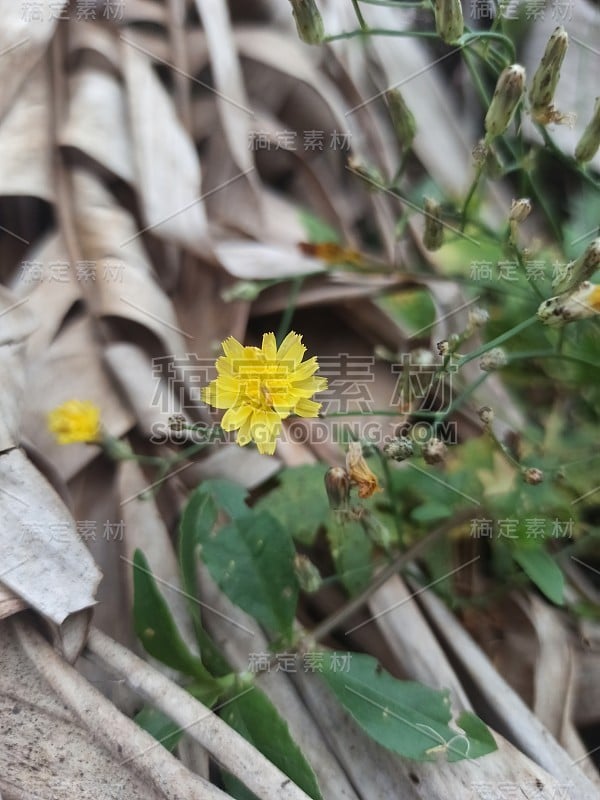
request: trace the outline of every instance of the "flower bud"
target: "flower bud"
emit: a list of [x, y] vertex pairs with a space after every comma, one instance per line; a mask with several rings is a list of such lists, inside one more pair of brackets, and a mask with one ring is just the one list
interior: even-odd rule
[[332, 467], [325, 472], [324, 480], [330, 508], [335, 511], [341, 509], [346, 508], [348, 503], [350, 487], [350, 478], [346, 471], [340, 467]]
[[224, 302], [247, 301], [252, 301], [257, 298], [263, 288], [258, 282], [248, 281], [238, 281], [231, 286], [225, 289], [221, 293], [221, 297]]
[[585, 281], [589, 280], [600, 265], [600, 237], [592, 241], [588, 247], [577, 260], [567, 265], [566, 269], [558, 274], [556, 279], [552, 282], [552, 288], [561, 293], [568, 292]]
[[443, 358], [447, 356], [450, 352], [450, 348], [448, 340], [442, 340], [436, 343], [436, 348], [439, 355]]
[[538, 318], [545, 324], [552, 327], [559, 327], [567, 323], [593, 317], [600, 312], [600, 286], [586, 281], [575, 290], [545, 300], [539, 307], [537, 313]]
[[324, 27], [322, 18], [314, 0], [290, 0], [297, 29], [298, 34], [301, 40], [308, 44], [320, 44], [324, 38]]
[[464, 29], [464, 25], [462, 8], [460, 0], [435, 0], [434, 7], [436, 26], [436, 31], [443, 41], [450, 44], [454, 43], [462, 36]]
[[501, 348], [497, 347], [493, 348], [483, 355], [479, 362], [480, 369], [487, 372], [502, 368], [508, 363], [508, 360], [505, 351]]
[[512, 200], [509, 216], [509, 221], [513, 221], [519, 223], [525, 221], [532, 211], [532, 204], [530, 198], [520, 198], [522, 199]]
[[350, 171], [354, 173], [364, 181], [368, 189], [373, 192], [378, 191], [382, 187], [384, 187], [385, 183], [383, 176], [377, 168], [363, 163], [358, 160], [352, 155], [348, 160], [348, 167]]
[[591, 161], [600, 146], [600, 97], [597, 97], [595, 103], [594, 111], [590, 121], [586, 127], [575, 149], [575, 159], [582, 164]]
[[523, 471], [523, 477], [524, 481], [530, 485], [538, 485], [543, 482], [544, 478], [544, 474], [542, 470], [534, 467], [530, 467]]
[[534, 76], [529, 94], [533, 118], [542, 124], [564, 121], [565, 115], [561, 115], [554, 107], [552, 103], [557, 85], [560, 77], [560, 71], [568, 46], [568, 35], [563, 27], [559, 26], [555, 29], [546, 46], [544, 54]]
[[481, 421], [487, 426], [491, 425], [494, 419], [495, 415], [494, 410], [489, 406], [482, 406], [478, 411], [478, 415]]
[[444, 462], [446, 458], [448, 448], [440, 439], [433, 437], [422, 446], [422, 455], [426, 463], [429, 465], [439, 464]]
[[360, 518], [360, 522], [368, 538], [377, 546], [386, 551], [390, 550], [393, 540], [392, 534], [386, 525], [377, 517], [366, 508]]
[[425, 198], [424, 202], [425, 220], [425, 226], [423, 238], [423, 243], [426, 249], [434, 251], [442, 247], [444, 230], [441, 221], [441, 209], [440, 205], [436, 200], [429, 198]]
[[414, 116], [406, 104], [399, 90], [394, 87], [385, 93], [388, 108], [394, 130], [399, 142], [404, 150], [409, 149], [416, 135], [416, 124]]
[[402, 461], [412, 456], [414, 452], [414, 444], [411, 438], [404, 436], [398, 436], [384, 446], [384, 452], [386, 456], [395, 461]]
[[187, 427], [187, 421], [185, 416], [180, 413], [172, 414], [168, 419], [168, 426], [171, 431], [179, 433], [183, 432]]
[[294, 569], [300, 588], [307, 593], [314, 593], [322, 586], [322, 578], [318, 569], [310, 560], [307, 556], [297, 553], [294, 558]]
[[516, 63], [503, 70], [498, 79], [492, 100], [485, 118], [486, 141], [489, 142], [506, 131], [522, 98], [525, 86], [525, 69]]

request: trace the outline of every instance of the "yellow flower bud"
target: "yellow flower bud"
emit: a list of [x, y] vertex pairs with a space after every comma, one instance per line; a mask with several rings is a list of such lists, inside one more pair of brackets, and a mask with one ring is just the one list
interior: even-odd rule
[[464, 29], [464, 25], [462, 8], [460, 0], [435, 0], [434, 7], [436, 26], [436, 31], [443, 41], [450, 44], [455, 42], [462, 36]]
[[595, 103], [594, 111], [590, 121], [586, 127], [575, 149], [575, 157], [577, 161], [583, 163], [591, 161], [600, 146], [600, 97], [597, 97]]
[[290, 0], [297, 29], [298, 34], [301, 40], [308, 44], [320, 44], [324, 38], [324, 27], [322, 18], [314, 0]]
[[424, 202], [425, 220], [425, 226], [423, 238], [423, 243], [424, 247], [432, 252], [442, 247], [444, 231], [441, 219], [441, 209], [440, 205], [436, 200], [429, 198], [425, 198]]
[[525, 69], [516, 63], [503, 70], [498, 79], [493, 97], [485, 119], [486, 142], [489, 142], [506, 131], [522, 98], [525, 86]]
[[388, 108], [394, 129], [399, 142], [404, 149], [410, 148], [416, 134], [416, 124], [414, 116], [406, 104], [399, 90], [394, 88], [385, 93]]
[[555, 109], [552, 103], [554, 95], [560, 76], [560, 71], [568, 46], [568, 36], [563, 27], [559, 25], [555, 30], [549, 40], [539, 66], [534, 76], [529, 94], [533, 118], [542, 124], [565, 121], [569, 118], [569, 115], [563, 115]]

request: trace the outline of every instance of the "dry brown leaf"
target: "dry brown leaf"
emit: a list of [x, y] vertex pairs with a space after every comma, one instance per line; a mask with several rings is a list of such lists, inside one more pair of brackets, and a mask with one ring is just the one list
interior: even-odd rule
[[59, 139], [60, 144], [78, 149], [105, 167], [115, 175], [131, 184], [135, 184], [134, 156], [130, 134], [127, 123], [127, 108], [123, 86], [117, 78], [108, 72], [90, 68], [84, 68], [75, 73], [70, 80], [70, 100], [68, 110], [68, 117], [60, 132]]
[[[0, 121], [0, 193], [4, 195], [30, 195], [52, 202], [55, 196], [50, 141], [50, 88], [48, 67], [44, 61], [40, 61], [30, 74], [21, 90]], [[4, 76], [11, 73], [7, 68], [7, 64], [0, 60]], [[37, 27], [31, 24], [30, 29]]]
[[93, 604], [96, 590], [101, 576], [90, 555], [78, 536], [75, 524], [67, 509], [52, 488], [29, 461], [21, 450], [15, 449], [0, 455], [0, 483], [3, 487], [0, 496], [1, 515], [4, 522], [0, 535], [0, 562], [2, 566], [0, 577], [3, 583], [45, 617], [59, 625], [71, 614]]
[[[156, 76], [147, 56], [139, 51], [126, 37], [122, 37], [122, 57], [128, 101], [128, 111], [132, 133], [137, 185], [142, 205], [145, 227], [159, 237], [165, 238], [204, 256], [209, 255], [206, 214], [204, 208], [200, 163], [192, 141], [177, 118], [171, 99]], [[160, 118], [160, 126], [153, 123]]]

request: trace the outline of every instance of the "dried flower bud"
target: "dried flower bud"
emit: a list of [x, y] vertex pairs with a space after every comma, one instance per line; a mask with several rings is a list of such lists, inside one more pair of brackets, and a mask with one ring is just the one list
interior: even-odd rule
[[478, 410], [478, 414], [481, 421], [487, 426], [491, 425], [494, 419], [495, 415], [494, 410], [489, 406], [483, 406]]
[[448, 449], [444, 442], [437, 438], [432, 437], [422, 446], [422, 454], [424, 459], [427, 464], [432, 465], [442, 463], [445, 461]]
[[449, 344], [448, 340], [442, 340], [438, 342], [437, 341], [436, 346], [438, 353], [441, 357], [445, 357], [449, 354], [450, 350]]
[[350, 489], [350, 477], [346, 471], [340, 467], [332, 467], [325, 472], [324, 481], [330, 507], [334, 511], [347, 507]]
[[318, 569], [310, 560], [307, 556], [297, 553], [294, 558], [294, 570], [301, 589], [308, 593], [313, 593], [319, 590], [322, 584], [322, 578]]
[[483, 327], [489, 320], [489, 313], [487, 310], [480, 307], [476, 307], [468, 311], [468, 325], [469, 329], [474, 329]]
[[360, 522], [366, 534], [375, 545], [386, 551], [390, 550], [393, 540], [390, 530], [372, 513], [366, 508], [360, 518]]
[[423, 244], [427, 250], [434, 251], [442, 247], [444, 230], [441, 220], [441, 209], [440, 205], [436, 200], [429, 198], [425, 198], [424, 202], [425, 220], [425, 226], [423, 238]]
[[479, 363], [480, 369], [484, 371], [491, 371], [505, 367], [508, 361], [505, 351], [501, 348], [497, 347], [490, 350], [482, 356]]
[[498, 79], [493, 97], [485, 119], [486, 142], [489, 142], [506, 131], [522, 98], [525, 86], [525, 69], [516, 63], [503, 70]]
[[600, 238], [596, 238], [588, 247], [577, 260], [567, 265], [566, 269], [560, 272], [552, 284], [552, 288], [559, 293], [563, 293], [568, 292], [585, 281], [589, 280], [600, 265]]
[[538, 485], [543, 482], [544, 478], [544, 474], [542, 470], [534, 467], [530, 467], [523, 471], [523, 478], [525, 482], [531, 485]]
[[534, 76], [529, 94], [533, 118], [543, 124], [553, 121], [563, 121], [552, 117], [564, 117], [552, 105], [556, 88], [560, 77], [560, 71], [568, 46], [568, 35], [563, 27], [559, 26], [555, 29], [546, 46], [544, 54]]
[[178, 413], [173, 415], [169, 416], [168, 421], [168, 425], [169, 429], [175, 432], [182, 432], [186, 429], [187, 425], [187, 420], [183, 414]]
[[545, 324], [552, 327], [559, 327], [567, 323], [593, 317], [600, 312], [600, 286], [586, 281], [575, 290], [545, 300], [539, 307], [537, 313], [538, 318]]
[[462, 8], [460, 0], [435, 0], [434, 7], [436, 26], [436, 31], [445, 43], [454, 43], [462, 36], [464, 29], [464, 25]]
[[525, 221], [532, 211], [532, 204], [530, 198], [520, 198], [522, 199], [512, 200], [509, 216], [509, 220], [519, 223]]
[[385, 96], [393, 127], [399, 142], [404, 150], [411, 147], [416, 134], [416, 124], [414, 116], [406, 104], [399, 90], [395, 88], [386, 91]]
[[575, 159], [582, 164], [592, 160], [600, 146], [600, 96], [596, 99], [592, 117], [585, 129], [575, 149]]
[[308, 44], [320, 44], [324, 38], [324, 27], [322, 18], [314, 0], [290, 0], [297, 29], [298, 34], [301, 40]]
[[384, 446], [384, 452], [386, 456], [395, 461], [402, 461], [412, 456], [414, 452], [414, 444], [411, 438], [404, 436], [398, 436]]
[[346, 470], [350, 477], [351, 483], [357, 485], [359, 497], [364, 499], [372, 496], [374, 493], [382, 491], [379, 485], [377, 478], [368, 466], [363, 456], [361, 442], [350, 442], [348, 448], [346, 459]]

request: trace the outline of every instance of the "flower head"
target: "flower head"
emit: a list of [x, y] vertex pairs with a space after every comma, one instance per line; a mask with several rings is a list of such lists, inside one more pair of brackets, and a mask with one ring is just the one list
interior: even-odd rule
[[368, 466], [364, 458], [360, 442], [350, 442], [346, 458], [346, 469], [350, 477], [351, 483], [358, 486], [358, 496], [363, 499], [371, 497], [374, 493], [382, 491], [380, 487], [376, 476]]
[[48, 430], [56, 437], [59, 444], [69, 444], [79, 442], [95, 443], [99, 441], [101, 432], [100, 425], [100, 409], [89, 401], [69, 400], [51, 411], [47, 417]]
[[326, 379], [314, 376], [319, 366], [315, 357], [302, 361], [306, 349], [302, 343], [302, 337], [291, 331], [278, 348], [274, 333], [264, 333], [261, 347], [244, 346], [231, 336], [222, 343], [224, 355], [218, 358], [216, 364], [217, 378], [202, 390], [202, 399], [211, 406], [220, 409], [227, 409], [220, 426], [226, 431], [238, 430], [237, 443], [242, 447], [255, 440], [260, 454], [273, 454], [281, 428], [282, 420], [293, 414], [303, 417], [317, 417], [321, 404], [311, 399], [314, 394], [325, 389], [327, 385]]

